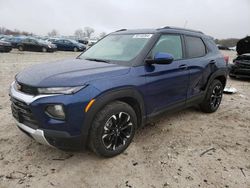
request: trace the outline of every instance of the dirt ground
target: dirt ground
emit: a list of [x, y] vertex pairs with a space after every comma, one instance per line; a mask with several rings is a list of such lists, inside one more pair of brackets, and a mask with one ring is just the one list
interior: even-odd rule
[[[239, 91], [233, 95], [225, 95], [218, 111], [212, 114], [205, 114], [194, 108], [189, 109], [162, 117], [156, 124], [149, 125], [139, 130], [135, 136], [134, 140], [125, 153], [113, 158], [105, 159], [96, 156], [90, 152], [65, 152], [36, 143], [24, 134], [17, 128], [11, 115], [10, 104], [8, 93], [9, 86], [18, 72], [31, 65], [56, 60], [75, 57], [80, 53], [66, 52], [47, 53], [19, 52], [15, 50], [10, 53], [0, 53], [0, 138], [0, 187], [85, 187], [96, 187], [109, 188], [132, 187], [140, 188], [149, 187], [153, 188], [170, 187], [221, 187], [250, 188], [250, 81], [228, 79], [228, 83]], [[235, 52], [222, 52], [230, 55], [231, 59], [235, 56]]]

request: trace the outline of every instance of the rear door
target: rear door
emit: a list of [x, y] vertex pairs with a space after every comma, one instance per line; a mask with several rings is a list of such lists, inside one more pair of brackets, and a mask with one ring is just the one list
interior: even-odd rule
[[159, 64], [145, 65], [146, 77], [147, 88], [146, 97], [147, 97], [148, 113], [156, 113], [164, 110], [172, 106], [184, 106], [186, 99], [188, 84], [188, 72], [185, 60], [184, 58], [183, 43], [181, 35], [169, 34], [165, 34], [160, 37], [158, 41], [153, 48], [148, 58], [153, 58], [156, 53], [160, 52], [172, 54], [175, 60], [170, 64]]
[[204, 87], [207, 82], [209, 77], [214, 70], [216, 61], [216, 58], [213, 59], [209, 54], [208, 48], [206, 46], [202, 38], [195, 36], [184, 36], [185, 40], [186, 63], [188, 65], [189, 73], [189, 86], [187, 94], [187, 98], [189, 99], [193, 97], [198, 97], [202, 94]]
[[30, 42], [29, 46], [30, 44], [30, 50], [33, 51], [41, 51], [41, 47], [38, 42], [39, 41], [37, 41], [33, 39], [31, 39]]
[[65, 45], [65, 50], [72, 50], [73, 48], [73, 43], [70, 41], [66, 40], [64, 41]]
[[30, 51], [31, 47], [30, 42], [31, 39], [25, 39], [22, 43], [22, 44], [24, 48], [24, 50], [26, 50]]
[[53, 43], [56, 44], [58, 50], [64, 50], [64, 40], [57, 40]]

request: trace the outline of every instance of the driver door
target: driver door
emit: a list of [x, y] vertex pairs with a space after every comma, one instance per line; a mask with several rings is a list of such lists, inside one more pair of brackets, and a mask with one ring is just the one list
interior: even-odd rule
[[169, 64], [159, 64], [145, 65], [147, 89], [148, 113], [152, 114], [163, 111], [166, 109], [173, 107], [180, 107], [185, 105], [187, 93], [189, 76], [187, 66], [184, 59], [183, 46], [182, 37], [179, 35], [165, 34], [160, 37], [158, 41], [155, 45], [150, 53], [149, 58], [153, 59], [156, 53], [162, 52], [171, 54], [174, 58], [173, 62]]
[[30, 45], [30, 50], [33, 51], [40, 51], [40, 47], [37, 41], [33, 39], [31, 39], [30, 42], [29, 47]]

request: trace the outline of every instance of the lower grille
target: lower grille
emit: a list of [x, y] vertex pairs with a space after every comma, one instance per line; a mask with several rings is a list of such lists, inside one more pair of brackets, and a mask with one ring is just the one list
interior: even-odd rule
[[38, 127], [38, 123], [34, 118], [32, 112], [30, 108], [27, 104], [12, 97], [11, 98], [11, 102], [12, 102], [11, 106], [13, 117], [20, 123], [22, 123], [34, 129], [37, 129]]

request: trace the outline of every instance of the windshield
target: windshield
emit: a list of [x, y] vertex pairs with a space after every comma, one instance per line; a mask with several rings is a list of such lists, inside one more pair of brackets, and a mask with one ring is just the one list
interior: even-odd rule
[[109, 35], [103, 39], [101, 40], [89, 49], [82, 54], [79, 58], [88, 59], [94, 59], [112, 61], [129, 61], [136, 57], [144, 47], [148, 41], [152, 36], [152, 34], [125, 34], [121, 35]]

